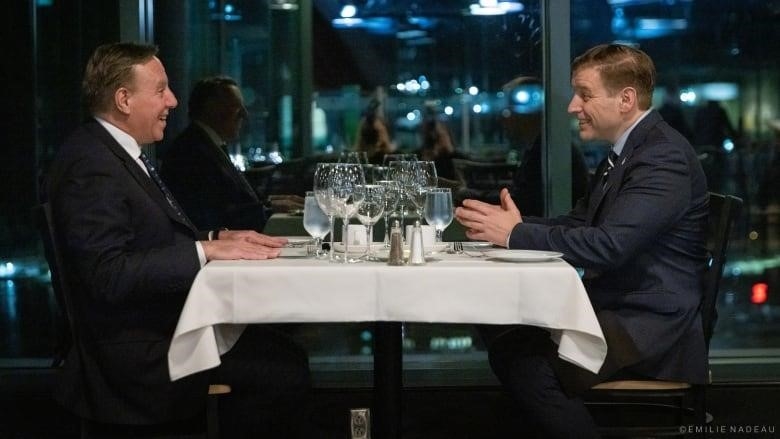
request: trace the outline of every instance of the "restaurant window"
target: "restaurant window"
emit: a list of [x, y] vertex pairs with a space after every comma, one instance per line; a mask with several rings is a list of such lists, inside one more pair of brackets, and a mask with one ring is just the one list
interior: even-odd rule
[[[240, 141], [231, 147], [237, 162], [250, 173], [275, 164], [352, 150], [361, 115], [378, 101], [398, 151], [415, 152], [420, 148], [419, 126], [426, 116], [433, 116], [448, 126], [456, 151], [473, 161], [516, 166], [533, 142], [527, 138], [513, 141], [512, 121], [544, 107], [543, 43], [559, 23], [553, 20], [547, 30], [541, 24], [541, 1], [503, 2], [448, 1], [226, 0], [168, 0], [154, 3], [154, 38], [181, 104], [169, 119], [168, 139], [185, 127], [187, 94], [196, 79], [218, 73], [234, 76], [242, 86], [251, 118]], [[550, 56], [567, 65], [572, 56], [597, 43], [615, 41], [636, 45], [652, 55], [660, 72], [654, 105], [689, 135], [706, 170], [711, 190], [740, 196], [746, 202], [734, 232], [720, 296], [718, 324], [713, 341], [713, 357], [755, 355], [769, 358], [780, 345], [778, 306], [780, 302], [780, 202], [777, 197], [780, 151], [780, 45], [780, 11], [773, 2], [685, 0], [570, 0], [571, 52], [550, 48]], [[66, 134], [80, 122], [78, 85], [88, 51], [99, 43], [114, 40], [128, 2], [82, 1], [79, 14], [58, 2], [36, 1], [36, 132], [30, 157], [42, 169]], [[48, 283], [48, 273], [34, 230], [20, 216], [5, 209], [0, 213], [0, 358], [50, 358], [56, 336], [56, 308]], [[481, 382], [489, 375], [481, 343], [471, 325], [405, 325], [405, 346], [411, 379], [433, 382], [449, 368], [465, 381]], [[337, 369], [365, 363], [371, 356], [371, 325], [304, 325], [300, 335], [324, 371], [332, 358]], [[592, 171], [604, 153], [603, 145], [580, 143], [572, 126], [566, 126], [588, 169]], [[565, 112], [566, 97], [549, 103], [550, 111]], [[520, 76], [540, 77], [540, 84], [512, 83]], [[719, 121], [718, 135], [705, 137], [714, 119]], [[542, 145], [549, 153], [562, 147]]]
[[[637, 46], [648, 53], [655, 61], [658, 75], [653, 104], [668, 122], [685, 135], [694, 146], [707, 176], [710, 190], [740, 197], [745, 202], [733, 233], [717, 306], [718, 318], [712, 342], [711, 360], [715, 365], [715, 379], [723, 379], [716, 365], [748, 360], [752, 356], [761, 356], [771, 363], [780, 345], [780, 255], [780, 200], [778, 196], [780, 164], [780, 47], [777, 43], [780, 32], [780, 9], [775, 2], [724, 0], [715, 2], [698, 0], [658, 1], [611, 0], [600, 2], [573, 0], [572, 5], [572, 53], [577, 54], [591, 46], [606, 41], [617, 41]], [[754, 372], [764, 378], [773, 374], [754, 367]], [[582, 144], [587, 153], [600, 147]]]

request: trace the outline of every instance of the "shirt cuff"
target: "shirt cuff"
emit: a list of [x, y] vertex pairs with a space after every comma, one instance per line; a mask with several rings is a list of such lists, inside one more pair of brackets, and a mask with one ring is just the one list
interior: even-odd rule
[[202, 244], [198, 241], [195, 242], [195, 243], [200, 265], [200, 267], [203, 267], [206, 263], [207, 261], [204, 249], [203, 250]]

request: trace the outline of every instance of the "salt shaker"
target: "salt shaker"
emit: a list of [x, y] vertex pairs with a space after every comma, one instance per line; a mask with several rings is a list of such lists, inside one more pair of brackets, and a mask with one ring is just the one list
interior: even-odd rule
[[417, 220], [412, 230], [412, 235], [410, 241], [410, 249], [409, 264], [414, 265], [423, 265], [426, 263], [424, 253], [422, 230], [419, 220]]
[[391, 229], [390, 238], [390, 247], [387, 264], [395, 266], [404, 265], [403, 252], [403, 247], [400, 224], [398, 220], [395, 220]]

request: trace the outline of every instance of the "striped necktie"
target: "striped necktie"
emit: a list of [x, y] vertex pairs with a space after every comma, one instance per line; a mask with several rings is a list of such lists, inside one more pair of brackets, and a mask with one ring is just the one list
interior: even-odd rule
[[164, 183], [156, 169], [147, 156], [142, 152], [139, 157], [146, 168], [150, 177], [158, 187], [177, 216], [180, 220], [191, 227], [194, 227], [181, 208], [176, 201], [173, 195]]
[[611, 149], [607, 157], [607, 164], [603, 172], [602, 177], [602, 185], [606, 185], [607, 180], [609, 173], [614, 167], [618, 160], [618, 155]]

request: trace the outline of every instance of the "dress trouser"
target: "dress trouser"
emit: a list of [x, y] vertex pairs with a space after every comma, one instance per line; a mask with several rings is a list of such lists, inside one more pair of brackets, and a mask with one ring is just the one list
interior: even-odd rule
[[[617, 377], [623, 378], [638, 377], [620, 369], [631, 363], [635, 357], [633, 347], [622, 329], [608, 317], [600, 322], [610, 350], [599, 373], [595, 374], [559, 358], [556, 344], [551, 340], [549, 331], [537, 327], [486, 325], [480, 326], [479, 330], [487, 345], [491, 368], [508, 393], [519, 406], [524, 425], [543, 438], [594, 438], [598, 437], [595, 423], [580, 396], [595, 384]], [[612, 349], [618, 345], [623, 349]]]

